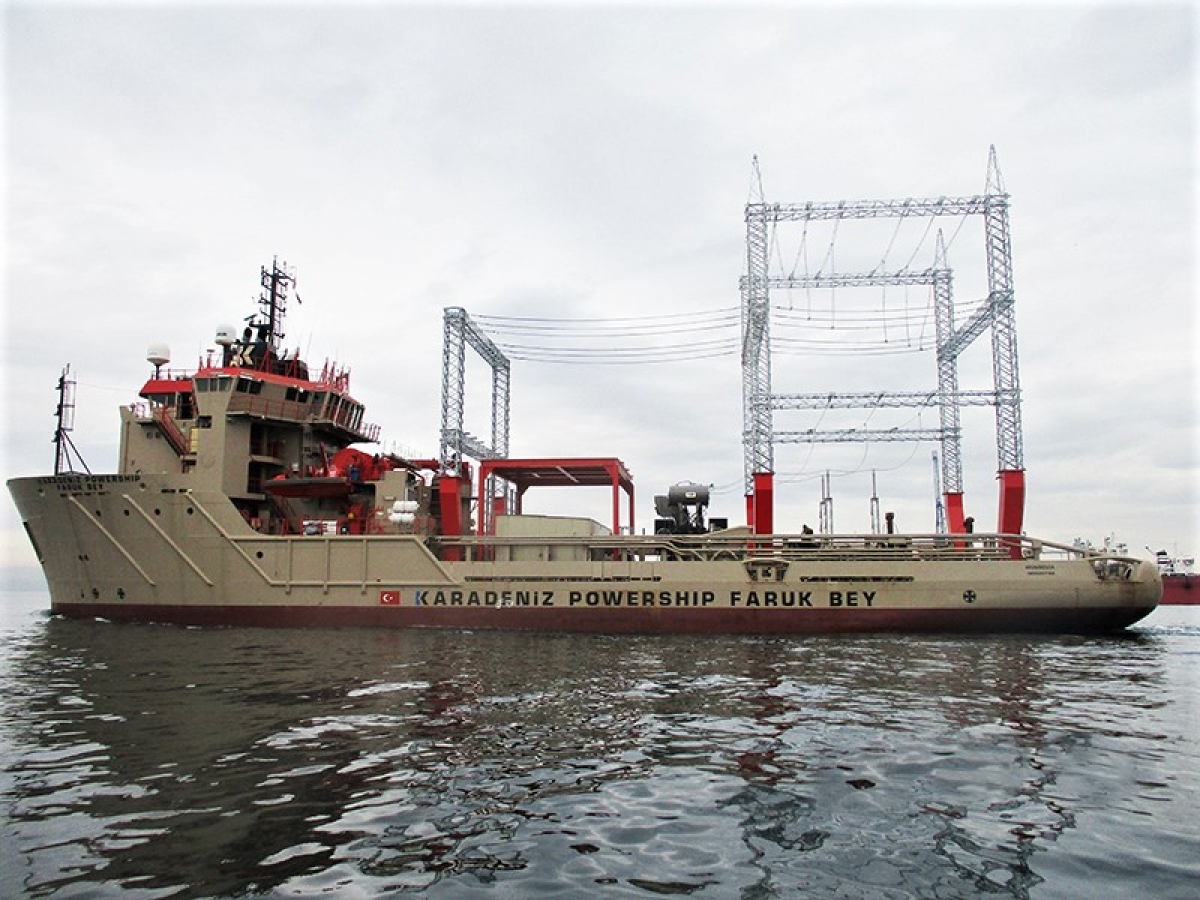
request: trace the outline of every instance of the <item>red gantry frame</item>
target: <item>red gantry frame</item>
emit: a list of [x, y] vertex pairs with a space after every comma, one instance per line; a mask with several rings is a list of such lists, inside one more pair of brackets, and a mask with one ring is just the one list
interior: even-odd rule
[[620, 492], [624, 490], [628, 499], [628, 533], [634, 532], [634, 489], [631, 475], [623, 462], [616, 458], [570, 458], [516, 459], [505, 458], [480, 461], [479, 466], [479, 497], [483, 500], [489, 496], [486, 492], [487, 480], [493, 475], [505, 479], [516, 487], [516, 510], [506, 510], [504, 497], [493, 497], [488, 501], [493, 505], [486, 515], [478, 516], [478, 534], [494, 533], [496, 516], [508, 512], [521, 514], [523, 495], [529, 488], [537, 486], [557, 487], [578, 486], [611, 486], [612, 534], [620, 534]]

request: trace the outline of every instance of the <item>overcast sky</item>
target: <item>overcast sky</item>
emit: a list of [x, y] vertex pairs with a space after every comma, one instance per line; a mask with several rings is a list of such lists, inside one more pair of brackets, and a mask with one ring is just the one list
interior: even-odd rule
[[[743, 519], [741, 375], [736, 322], [755, 155], [768, 202], [983, 194], [992, 144], [1008, 191], [1028, 488], [1026, 531], [1053, 540], [1118, 538], [1137, 550], [1200, 551], [1196, 346], [1196, 18], [1190, 3], [641, 5], [39, 4], [8, 3], [4, 8], [4, 477], [50, 471], [56, 377], [68, 362], [78, 378], [75, 441], [93, 472], [117, 466], [119, 405], [132, 401], [148, 373], [147, 346], [167, 342], [176, 367], [192, 368], [219, 326], [253, 313], [260, 265], [277, 255], [294, 267], [303, 304], [291, 306], [286, 339], [318, 365], [329, 357], [353, 368], [351, 387], [390, 446], [427, 456], [438, 452], [443, 307], [460, 305], [476, 316], [593, 321], [595, 364], [513, 361], [511, 456], [620, 456], [638, 486], [638, 528], [651, 526], [654, 494], [683, 479], [715, 485], [711, 514]], [[915, 389], [937, 385], [928, 289], [891, 287], [862, 293], [778, 292], [776, 392]], [[882, 510], [896, 511], [901, 530], [933, 530], [933, 444], [777, 445], [777, 530], [817, 524], [821, 473], [831, 472], [837, 532], [868, 531], [873, 474]], [[774, 272], [925, 268], [934, 262], [927, 220], [898, 226], [778, 229], [771, 244]], [[965, 506], [983, 531], [995, 528], [997, 464], [992, 410], [964, 411]], [[941, 219], [961, 317], [987, 292], [980, 222]], [[700, 358], [613, 365], [618, 320], [627, 346], [705, 346]], [[0, 518], [0, 566], [31, 567], [34, 559], [9, 501]], [[490, 398], [485, 368], [468, 366], [467, 429], [486, 439]], [[935, 427], [936, 410], [850, 413], [844, 427]], [[990, 343], [984, 335], [962, 358], [961, 388], [991, 387]], [[777, 430], [832, 427], [833, 415], [777, 413]], [[511, 337], [535, 356], [568, 346], [548, 333]], [[584, 494], [585, 511], [606, 520], [607, 496]], [[530, 510], [567, 499], [529, 493]], [[859, 352], [830, 353], [829, 341], [861, 345]], [[873, 328], [833, 332], [829, 320]]]

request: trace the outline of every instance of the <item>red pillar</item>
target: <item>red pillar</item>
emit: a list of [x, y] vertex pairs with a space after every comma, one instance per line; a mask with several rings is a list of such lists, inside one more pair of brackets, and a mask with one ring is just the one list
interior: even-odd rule
[[605, 468], [611, 481], [611, 515], [612, 521], [611, 532], [614, 536], [620, 533], [620, 483], [619, 474], [614, 465], [609, 465]]
[[498, 517], [508, 513], [506, 496], [496, 496], [491, 498], [491, 513], [488, 524], [488, 531], [494, 535], [496, 531]]
[[[1000, 488], [998, 533], [1020, 535], [1023, 529], [1023, 518], [1025, 494], [1025, 474], [1023, 470], [1000, 470], [999, 475]], [[1020, 558], [1020, 545], [1015, 543], [1012, 547], [1013, 558]]]
[[944, 496], [944, 501], [948, 533], [953, 534], [965, 533], [964, 501], [962, 492], [946, 492]]
[[635, 534], [635, 498], [634, 489], [631, 483], [628, 493], [628, 529], [630, 534]]
[[773, 472], [762, 472], [753, 474], [754, 496], [754, 510], [753, 531], [757, 534], [774, 534], [773, 515]]
[[[460, 476], [442, 475], [438, 482], [441, 519], [441, 534], [449, 536], [459, 536], [463, 534], [462, 507], [463, 486], [470, 481]], [[462, 559], [461, 547], [451, 547], [444, 551], [443, 558], [448, 561], [458, 561]]]

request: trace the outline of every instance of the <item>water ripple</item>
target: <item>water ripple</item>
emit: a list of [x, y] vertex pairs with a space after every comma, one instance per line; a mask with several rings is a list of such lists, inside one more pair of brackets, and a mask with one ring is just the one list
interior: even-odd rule
[[1153, 631], [1122, 638], [947, 638], [713, 639], [179, 629], [50, 620], [4, 634], [0, 736], [5, 761], [0, 789], [6, 815], [3, 869], [27, 896], [241, 897], [250, 895], [366, 897], [418, 890], [433, 897], [502, 896], [910, 897], [1062, 897], [1114, 891], [1180, 898], [1200, 874], [1194, 814], [1200, 775], [1193, 662], [1200, 632]]

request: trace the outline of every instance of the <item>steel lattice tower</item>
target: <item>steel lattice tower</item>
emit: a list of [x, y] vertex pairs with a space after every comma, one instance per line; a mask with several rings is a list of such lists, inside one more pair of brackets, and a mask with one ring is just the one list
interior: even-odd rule
[[997, 392], [996, 420], [1000, 471], [1019, 471], [1024, 469], [1013, 284], [1008, 214], [1008, 195], [1004, 191], [994, 147], [990, 151], [984, 220], [987, 249], [987, 265], [991, 316], [994, 384]]
[[954, 332], [954, 313], [951, 272], [946, 266], [946, 251], [942, 233], [939, 229], [935, 252], [935, 270], [941, 274], [933, 280], [938, 378], [938, 401], [940, 416], [942, 451], [941, 479], [944, 493], [961, 494], [963, 490], [961, 451], [961, 423], [958, 375], [958, 353], [945, 353]]
[[757, 156], [753, 163], [758, 202], [747, 204], [745, 216], [747, 231], [747, 272], [741, 281], [742, 312], [743, 432], [746, 492], [751, 493], [754, 472], [773, 472], [771, 388], [770, 319], [768, 275], [768, 225], [772, 220], [763, 198]]
[[[441, 451], [443, 466], [452, 467], [465, 456], [478, 460], [505, 458], [509, 453], [510, 361], [482, 331], [462, 307], [449, 307], [444, 310]], [[464, 430], [466, 349], [469, 344], [490, 367], [492, 372], [491, 444], [486, 444]]]
[[[1024, 492], [1020, 402], [1007, 194], [1003, 192], [994, 146], [990, 151], [986, 192], [978, 196], [768, 204], [763, 199], [757, 157], [753, 166], [758, 195], [744, 208], [747, 231], [747, 271], [741, 282], [745, 489], [750, 496], [756, 473], [773, 473], [773, 442], [832, 442], [940, 440], [943, 448], [942, 473], [952, 531], [962, 528], [962, 481], [959, 408], [963, 405], [992, 405], [996, 407], [998, 461], [1001, 478], [1000, 532], [1020, 532]], [[880, 391], [855, 394], [772, 394], [770, 356], [770, 287], [859, 287], [883, 284], [923, 284], [933, 285], [937, 334], [938, 384], [936, 392], [910, 393]], [[923, 272], [837, 273], [799, 278], [770, 276], [768, 248], [770, 230], [780, 222], [918, 217], [934, 217], [944, 215], [981, 215], [984, 221], [988, 299], [966, 323], [957, 328], [953, 317], [952, 280], [940, 234], [933, 268]], [[862, 429], [837, 432], [774, 432], [771, 410], [831, 407], [864, 408], [936, 405], [940, 412], [940, 428], [873, 431]], [[960, 391], [956, 363], [962, 352], [990, 326], [992, 333], [993, 383], [992, 391]]]

